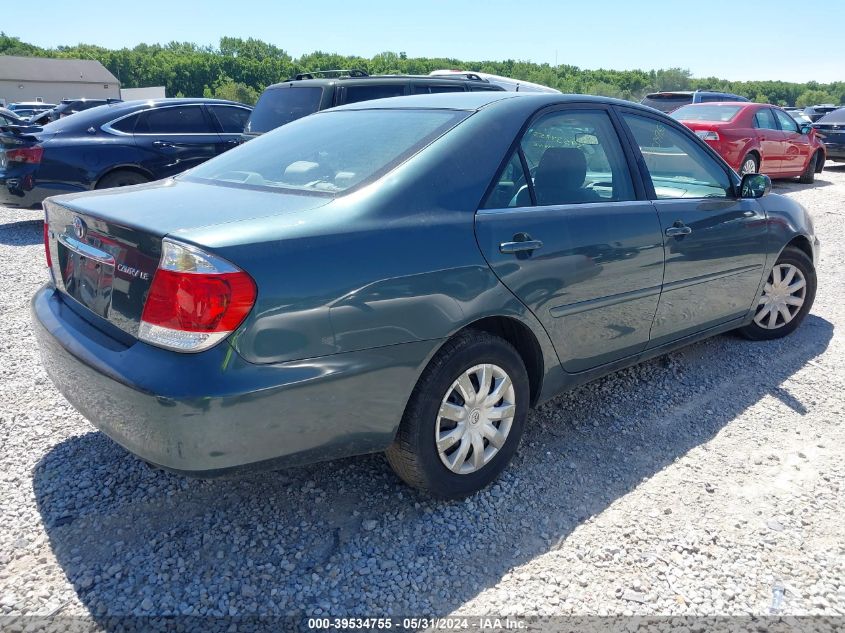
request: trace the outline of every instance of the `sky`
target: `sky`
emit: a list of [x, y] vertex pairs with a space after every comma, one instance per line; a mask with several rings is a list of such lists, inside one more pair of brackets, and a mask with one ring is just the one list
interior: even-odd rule
[[199, 2], [144, 0], [124, 4], [111, 0], [77, 0], [50, 4], [48, 12], [33, 20], [31, 3], [6, 1], [0, 16], [0, 31], [43, 47], [89, 43], [111, 48], [131, 47], [139, 43], [166, 43], [174, 40], [216, 45], [221, 36], [252, 37], [277, 45], [294, 57], [317, 50], [368, 57], [383, 51], [404, 52], [410, 57], [452, 57], [467, 61], [515, 59], [540, 63], [576, 65], [582, 68], [634, 69], [687, 68], [697, 77], [714, 76], [731, 80], [845, 81], [845, 1], [835, 0], [812, 6], [797, 0], [710, 0], [704, 2], [629, 0], [536, 0], [532, 2], [493, 0], [474, 2], [467, 0], [384, 1], [320, 0], [316, 2], [206, 0]]

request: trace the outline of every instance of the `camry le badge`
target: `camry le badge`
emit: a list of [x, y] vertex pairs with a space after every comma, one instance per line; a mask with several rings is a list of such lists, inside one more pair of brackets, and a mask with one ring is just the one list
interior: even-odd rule
[[85, 237], [86, 231], [86, 226], [84, 222], [80, 217], [76, 216], [73, 220], [73, 225], [74, 233], [77, 238], [81, 240]]

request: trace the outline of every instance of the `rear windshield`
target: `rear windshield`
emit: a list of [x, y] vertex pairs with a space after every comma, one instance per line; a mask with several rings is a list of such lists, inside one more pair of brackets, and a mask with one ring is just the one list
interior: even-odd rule
[[332, 111], [300, 120], [240, 146], [187, 172], [184, 177], [188, 179], [253, 188], [335, 195], [371, 182], [405, 160], [468, 116], [467, 112], [440, 110], [376, 110]]
[[740, 106], [720, 105], [689, 105], [680, 108], [672, 112], [671, 116], [677, 120], [682, 121], [700, 121], [723, 122], [731, 121], [741, 108]]
[[845, 107], [830, 112], [819, 119], [817, 123], [821, 124], [828, 123], [845, 123]]
[[306, 87], [296, 88], [290, 87], [288, 88], [277, 88], [266, 90], [259, 99], [248, 121], [244, 131], [248, 133], [263, 133], [318, 111], [322, 95], [322, 87]]
[[119, 103], [95, 106], [76, 113], [71, 117], [60, 118], [43, 126], [44, 131], [57, 132], [61, 132], [67, 130], [85, 130], [91, 127], [97, 127], [103, 123], [109, 121], [109, 114], [113, 112], [113, 118], [117, 118], [132, 111], [126, 109]]
[[652, 94], [646, 96], [641, 102], [642, 104], [659, 110], [668, 113], [684, 105], [692, 103], [693, 100], [692, 95], [674, 94]]

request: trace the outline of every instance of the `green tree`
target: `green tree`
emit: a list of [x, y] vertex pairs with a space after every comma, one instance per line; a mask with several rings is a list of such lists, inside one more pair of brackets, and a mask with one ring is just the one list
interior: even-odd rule
[[796, 107], [805, 107], [819, 104], [830, 103], [838, 103], [839, 101], [834, 95], [824, 90], [818, 89], [809, 89], [799, 95], [795, 103]]

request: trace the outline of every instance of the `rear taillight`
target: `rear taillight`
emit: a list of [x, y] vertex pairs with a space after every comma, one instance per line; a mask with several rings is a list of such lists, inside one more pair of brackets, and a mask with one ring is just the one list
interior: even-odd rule
[[6, 160], [9, 162], [15, 162], [32, 164], [36, 164], [40, 163], [43, 155], [43, 147], [37, 145], [30, 147], [6, 150]]
[[254, 305], [256, 294], [255, 284], [250, 276], [229, 262], [192, 246], [164, 238], [162, 257], [152, 282], [142, 315], [139, 338], [148, 343], [177, 351], [194, 352], [208, 349], [225, 338], [240, 325]]
[[719, 135], [716, 131], [710, 130], [700, 130], [696, 131], [696, 135], [703, 140], [708, 141], [719, 141], [720, 139]]
[[45, 217], [43, 229], [43, 236], [45, 251], [46, 260], [48, 268], [52, 269], [52, 264], [50, 248], [49, 239], [49, 226], [48, 219], [45, 213]]

